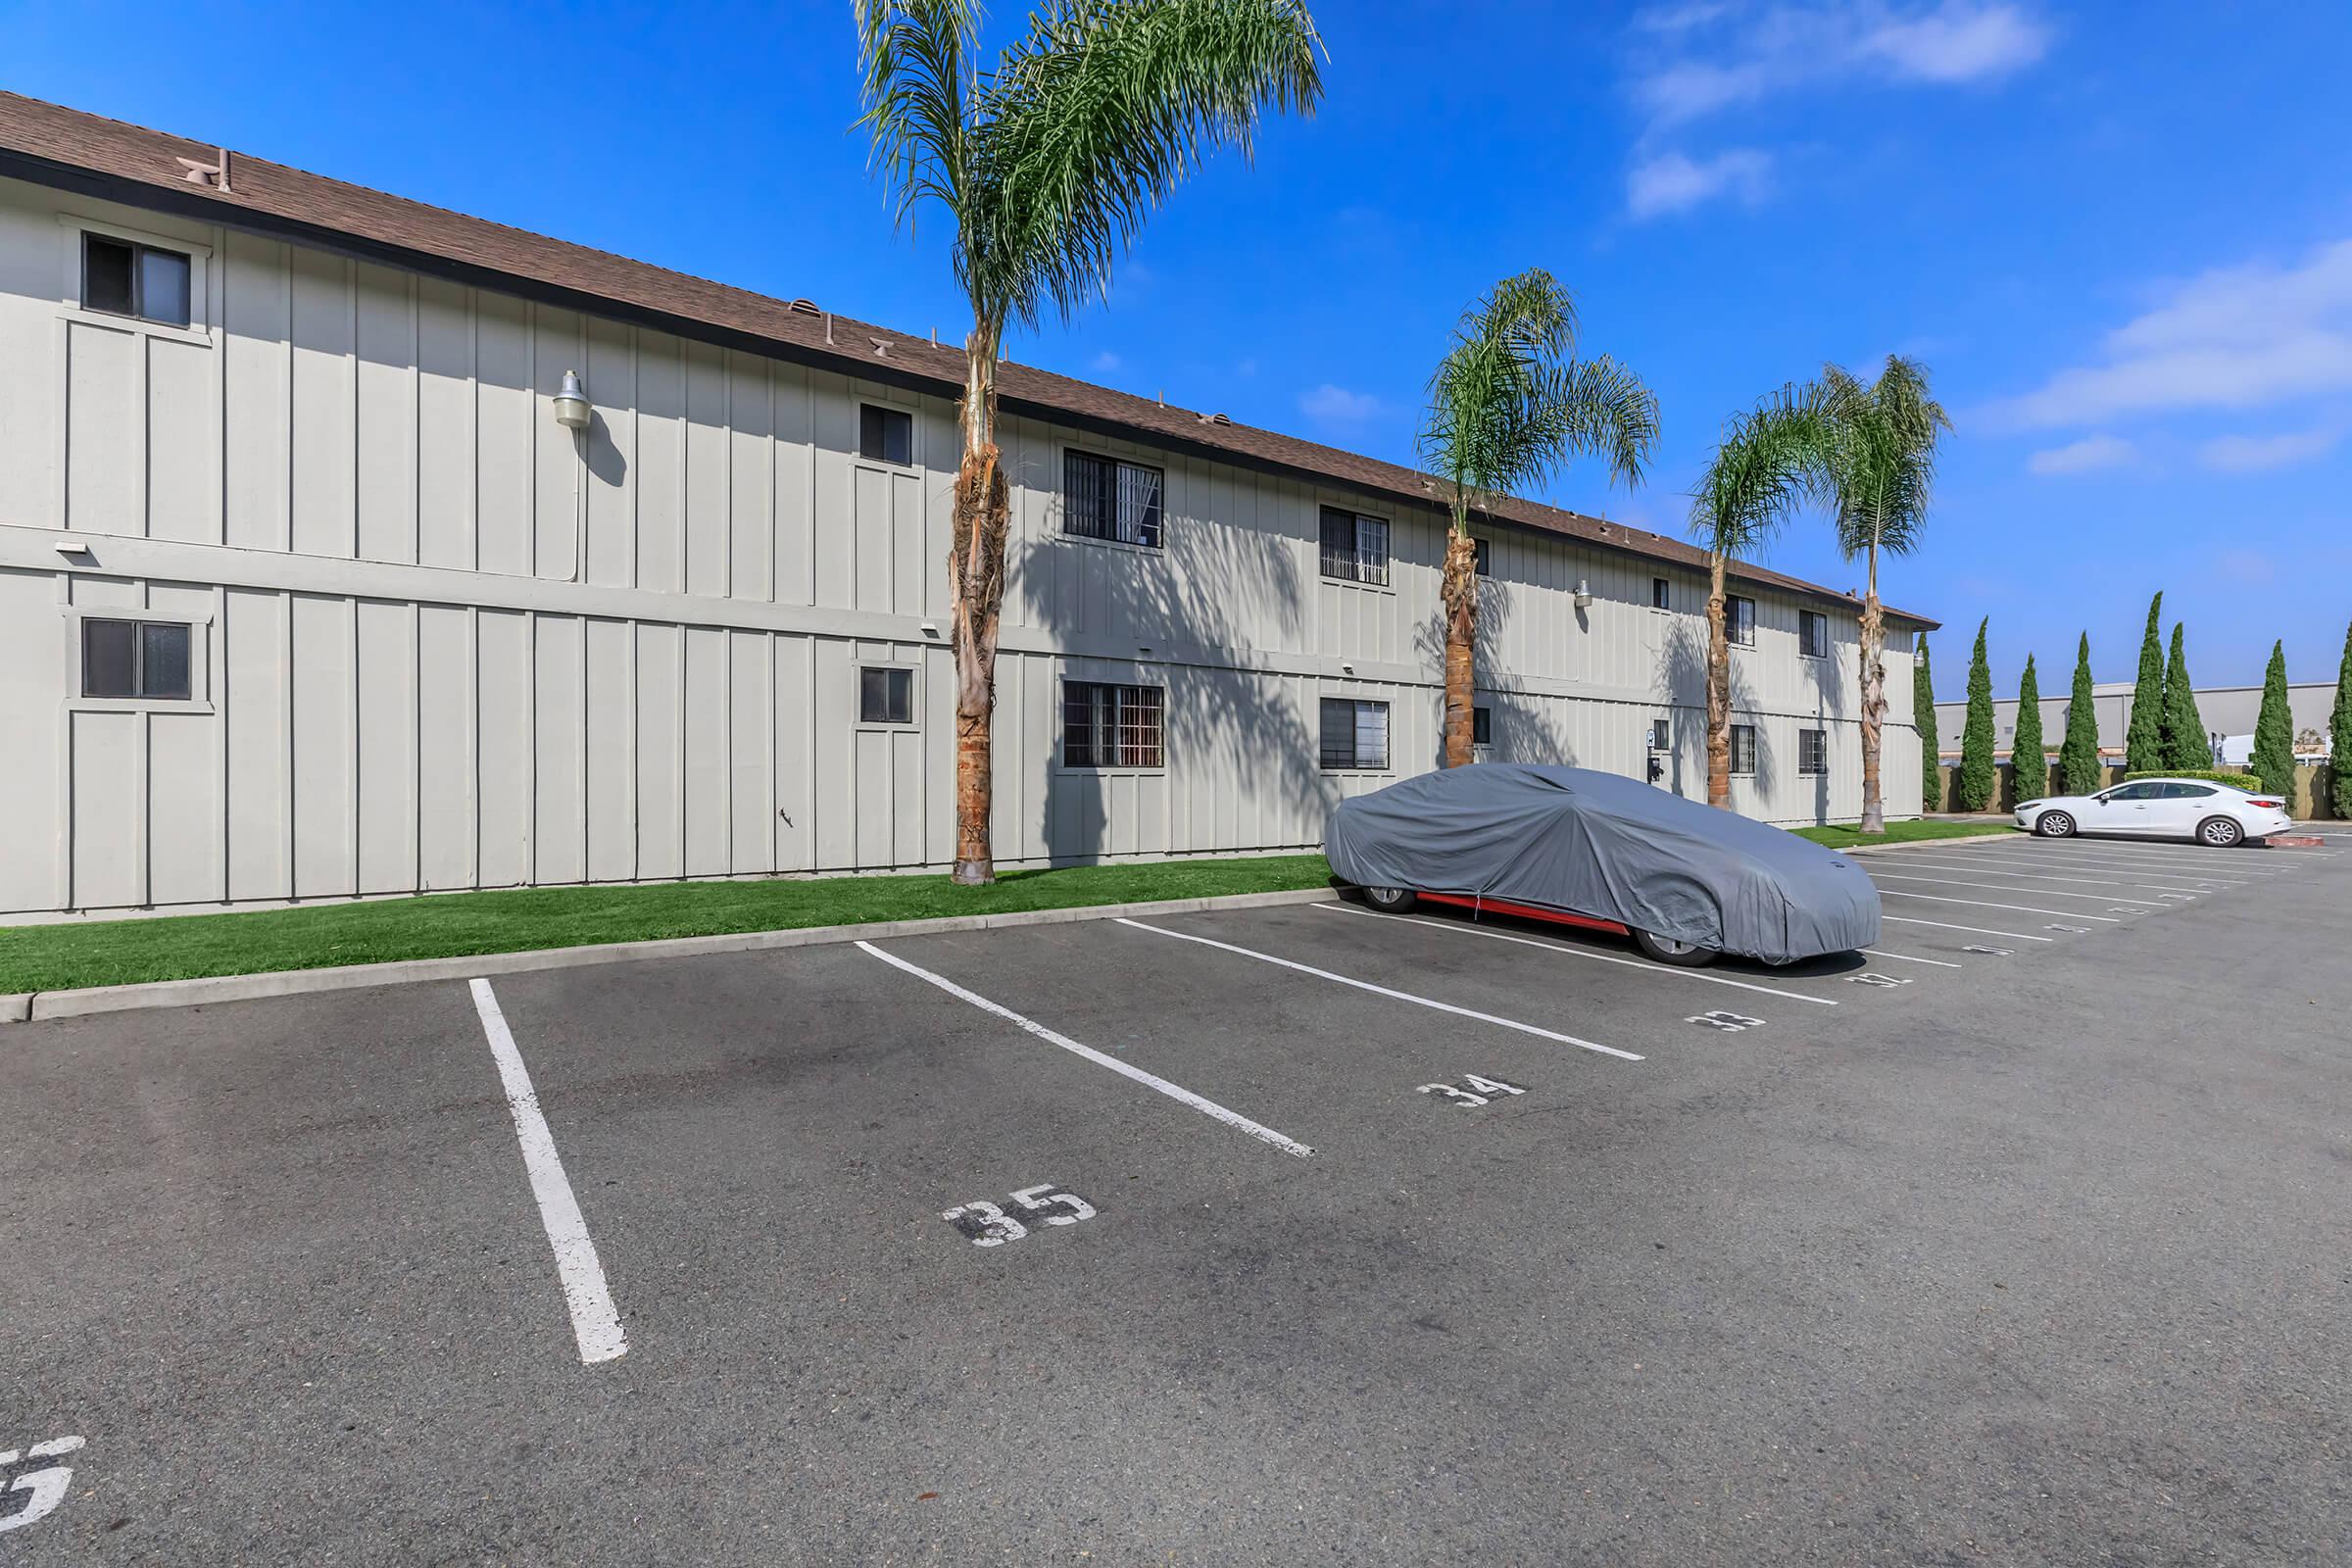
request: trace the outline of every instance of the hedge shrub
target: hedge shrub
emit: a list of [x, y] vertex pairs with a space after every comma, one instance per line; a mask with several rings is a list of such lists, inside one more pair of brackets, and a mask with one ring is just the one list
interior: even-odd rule
[[2248, 773], [2208, 769], [2186, 769], [2167, 770], [2158, 769], [2126, 772], [2124, 782], [2151, 778], [2192, 780], [2216, 783], [2257, 794], [2266, 793], [2262, 779]]

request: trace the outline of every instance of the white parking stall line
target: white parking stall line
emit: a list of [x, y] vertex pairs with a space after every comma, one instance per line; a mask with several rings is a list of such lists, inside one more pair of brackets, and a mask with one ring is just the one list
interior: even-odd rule
[[1883, 915], [1883, 921], [1918, 925], [2019, 940], [2050, 943], [2055, 938], [2013, 933], [1913, 917]]
[[2158, 874], [2180, 880], [2243, 882], [2256, 879], [2240, 873], [2177, 867], [2124, 858], [2112, 859], [2092, 853], [2017, 851], [2005, 851], [1973, 853], [1966, 858], [1972, 862], [1981, 859], [1990, 863], [2050, 868], [2066, 866], [2098, 874], [2117, 875]]
[[1976, 906], [1990, 907], [2018, 912], [2034, 912], [2068, 918], [2079, 918], [2098, 920], [2108, 923], [2121, 923], [2121, 916], [2093, 915], [1983, 901], [1949, 898], [1889, 889], [1881, 889], [1882, 897], [1899, 897], [1924, 901]]
[[1864, 949], [1860, 951], [1871, 956], [1957, 969], [1965, 966], [1955, 961], [1936, 959], [1917, 956], [1896, 954], [1877, 949]]
[[472, 997], [498, 1069], [543, 1226], [551, 1244], [582, 1361], [589, 1364], [614, 1359], [626, 1353], [627, 1345], [601, 1264], [538, 1102], [536, 1093], [488, 979], [470, 980]]
[[2215, 891], [2211, 886], [2183, 886], [2182, 883], [2207, 883], [2210, 879], [2195, 877], [2177, 878], [2166, 882], [2153, 882], [2137, 879], [2134, 873], [2115, 872], [2102, 877], [2069, 876], [2045, 872], [2030, 872], [2011, 868], [2016, 862], [1954, 862], [1916, 857], [1903, 862], [1931, 869], [2017, 880], [2062, 882], [2092, 886], [2136, 888], [2145, 891], [2203, 893]]
[[2151, 907], [2163, 907], [2159, 901], [2134, 899], [2109, 894], [2090, 895], [2056, 889], [2017, 888], [1995, 883], [1976, 882], [1950, 877], [1925, 877], [1886, 872], [1875, 872], [1873, 880], [1899, 880], [1945, 886], [1954, 886], [2039, 896], [2077, 898], [2109, 904], [2145, 905]]
[[1835, 1006], [1837, 1002], [1727, 977], [1555, 944], [1537, 939], [1447, 921], [1409, 916], [1386, 915], [1348, 906], [1318, 903], [1307, 907], [1354, 914], [1376, 920], [1399, 922], [1534, 947], [1568, 956], [1648, 970], [1671, 977], [1714, 983], [1812, 1004]]
[[1312, 1155], [1312, 1149], [1178, 1085], [1078, 1042], [941, 976], [861, 940], [856, 945], [864, 952], [1043, 1040], [1153, 1090], [1288, 1153], [1303, 1158]]
[[[2099, 858], [2149, 866], [2193, 867], [2211, 865], [2217, 858], [2228, 856], [2230, 852], [2216, 850], [2200, 850], [2184, 847], [2177, 851], [2134, 845], [2102, 842], [2095, 847], [2085, 847], [2080, 850], [2048, 849], [2038, 852], [2058, 857]], [[2249, 876], [2276, 874], [2287, 867], [2244, 863], [2241, 858], [2232, 858], [2227, 874]]]
[[1495, 1025], [1510, 1030], [1631, 1061], [1644, 1060], [1639, 1054], [1559, 1032], [1382, 986], [1243, 947], [1120, 917], [1117, 923], [1137, 929], [1220, 950], [1321, 978], [1374, 994]]

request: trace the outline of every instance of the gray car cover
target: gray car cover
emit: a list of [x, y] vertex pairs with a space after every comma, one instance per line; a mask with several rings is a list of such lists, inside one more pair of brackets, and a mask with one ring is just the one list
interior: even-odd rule
[[1686, 799], [1632, 778], [1576, 767], [1484, 763], [1424, 774], [1341, 803], [1327, 824], [1327, 857], [1336, 875], [1352, 884], [1495, 899], [1613, 920], [1655, 935], [1775, 962], [1868, 947], [1881, 935], [1881, 903], [1876, 887], [1854, 862], [1782, 829]]

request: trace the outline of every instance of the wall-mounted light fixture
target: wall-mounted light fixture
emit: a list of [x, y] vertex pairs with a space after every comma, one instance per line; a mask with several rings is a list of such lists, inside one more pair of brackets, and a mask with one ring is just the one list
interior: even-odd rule
[[1580, 578], [1574, 596], [1575, 607], [1581, 610], [1589, 609], [1592, 602], [1592, 595], [1586, 580]]
[[576, 370], [565, 370], [559, 391], [552, 403], [557, 422], [569, 430], [580, 431], [588, 427], [594, 410], [585, 392], [581, 377]]

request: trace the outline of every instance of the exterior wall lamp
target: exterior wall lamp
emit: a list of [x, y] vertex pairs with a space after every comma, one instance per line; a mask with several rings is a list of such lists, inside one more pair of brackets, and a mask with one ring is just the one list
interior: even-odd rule
[[591, 421], [593, 407], [587, 396], [579, 373], [575, 370], [565, 370], [559, 390], [552, 403], [557, 423], [575, 432], [585, 430]]
[[1574, 602], [1577, 609], [1582, 610], [1590, 609], [1593, 597], [1586, 580], [1580, 578], [1575, 591]]

